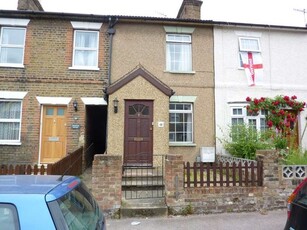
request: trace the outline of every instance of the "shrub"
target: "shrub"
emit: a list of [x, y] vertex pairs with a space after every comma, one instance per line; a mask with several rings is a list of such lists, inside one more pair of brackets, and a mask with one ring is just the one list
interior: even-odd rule
[[236, 125], [231, 127], [228, 140], [224, 140], [224, 148], [232, 155], [236, 157], [250, 159], [255, 159], [256, 157], [256, 150], [267, 149], [272, 149], [273, 145], [270, 143], [266, 141], [266, 137], [255, 129], [255, 128], [251, 127], [247, 125], [242, 124], [240, 125]]

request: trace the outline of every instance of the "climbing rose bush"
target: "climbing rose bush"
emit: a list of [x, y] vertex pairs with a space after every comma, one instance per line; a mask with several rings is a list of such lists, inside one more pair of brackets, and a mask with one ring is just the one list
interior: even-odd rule
[[289, 135], [291, 130], [295, 125], [297, 121], [297, 115], [301, 111], [303, 111], [305, 107], [305, 102], [301, 102], [296, 100], [298, 98], [294, 95], [290, 97], [281, 95], [274, 98], [263, 97], [259, 98], [254, 98], [246, 97], [246, 101], [250, 103], [246, 108], [249, 115], [258, 115], [259, 111], [264, 110], [268, 111], [266, 118], [267, 124], [269, 128], [275, 128], [277, 133], [281, 133], [284, 135]]

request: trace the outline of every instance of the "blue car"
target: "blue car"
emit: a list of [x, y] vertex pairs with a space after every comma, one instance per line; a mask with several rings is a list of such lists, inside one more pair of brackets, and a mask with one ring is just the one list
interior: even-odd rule
[[35, 175], [2, 175], [0, 178], [0, 229], [13, 230], [55, 230], [53, 229], [64, 230], [69, 229], [104, 230], [106, 225], [104, 215], [100, 210], [95, 200], [87, 188], [78, 177], [73, 176]]

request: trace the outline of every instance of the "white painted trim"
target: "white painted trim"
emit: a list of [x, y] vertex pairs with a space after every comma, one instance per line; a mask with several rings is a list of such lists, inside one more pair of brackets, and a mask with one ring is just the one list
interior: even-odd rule
[[102, 23], [85, 22], [73, 21], [71, 21], [72, 27], [75, 29], [85, 29], [96, 30], [100, 30], [100, 29], [102, 25]]
[[170, 33], [177, 33], [192, 34], [194, 32], [195, 28], [193, 27], [189, 27], [173, 26], [164, 26], [164, 28], [165, 32]]
[[39, 148], [38, 159], [38, 163], [39, 165], [41, 161], [41, 157], [42, 141], [42, 132], [43, 116], [43, 108], [41, 104], [40, 109], [41, 110], [40, 113], [41, 113], [40, 116], [40, 131], [39, 144]]
[[44, 104], [49, 105], [47, 104], [54, 105], [68, 105], [69, 103], [72, 99], [71, 97], [36, 97], [36, 98], [41, 105], [46, 105]]
[[235, 34], [238, 36], [249, 37], [260, 38], [262, 35], [262, 33], [260, 32], [244, 31], [235, 31]]
[[79, 66], [81, 67], [77, 66], [73, 66], [68, 68], [71, 70], [87, 70], [94, 71], [98, 71], [101, 69], [97, 67]]
[[85, 105], [107, 105], [107, 102], [103, 99], [105, 98], [93, 97], [82, 97], [81, 99]]
[[174, 95], [176, 96], [171, 96], [170, 98], [170, 102], [188, 102], [195, 103], [195, 102], [197, 98], [197, 96], [178, 96]]
[[0, 91], [0, 98], [5, 99], [21, 99], [21, 100], [25, 97], [28, 92], [16, 91]]
[[0, 18], [0, 25], [18, 26], [27, 26], [30, 20], [28, 19], [22, 19], [6, 18]]

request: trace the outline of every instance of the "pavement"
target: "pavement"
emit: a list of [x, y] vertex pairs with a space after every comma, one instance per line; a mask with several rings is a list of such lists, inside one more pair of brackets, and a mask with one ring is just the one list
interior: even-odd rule
[[273, 230], [282, 230], [286, 224], [287, 214], [286, 208], [281, 210], [276, 210], [261, 212], [233, 213], [211, 214], [201, 215], [179, 216], [144, 218], [112, 219], [107, 219], [107, 230], [140, 230], [138, 229], [147, 230], [184, 230], [182, 229], [195, 230], [205, 229], [212, 230], [230, 230], [234, 229], [239, 230], [262, 230], [266, 229]]

